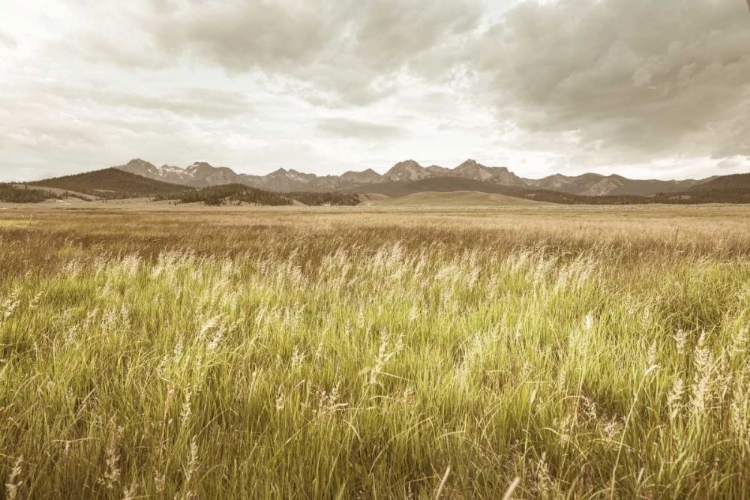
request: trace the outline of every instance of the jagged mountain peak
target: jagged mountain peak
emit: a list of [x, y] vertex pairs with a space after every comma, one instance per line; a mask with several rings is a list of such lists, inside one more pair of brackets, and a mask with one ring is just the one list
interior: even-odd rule
[[415, 161], [410, 159], [410, 160], [403, 161], [396, 164], [384, 175], [385, 179], [392, 181], [410, 181], [419, 180], [425, 178], [429, 175], [425, 168]]
[[411, 159], [396, 163], [386, 174], [387, 176], [389, 173], [406, 172], [415, 172], [425, 170], [419, 163]]
[[202, 161], [196, 161], [186, 168], [187, 171], [201, 169], [214, 168], [210, 163]]
[[153, 164], [149, 162], [139, 158], [136, 158], [131, 160], [125, 165], [130, 166], [137, 166], [135, 165], [143, 166], [147, 166], [154, 167], [154, 165]]
[[127, 164], [117, 168], [123, 171], [149, 178], [158, 178], [159, 173], [159, 169], [149, 162], [138, 158], [130, 160]]
[[140, 176], [175, 184], [197, 187], [203, 187], [230, 184], [242, 184], [266, 190], [283, 192], [298, 191], [334, 191], [358, 189], [366, 190], [368, 185], [392, 182], [402, 183], [442, 178], [462, 178], [501, 186], [556, 191], [565, 193], [596, 196], [605, 195], [648, 195], [664, 192], [674, 192], [711, 180], [697, 181], [692, 180], [682, 181], [632, 180], [615, 174], [609, 175], [590, 173], [574, 176], [555, 174], [539, 179], [523, 179], [505, 167], [488, 167], [471, 158], [452, 169], [433, 165], [423, 168], [417, 161], [410, 159], [397, 163], [382, 175], [370, 168], [363, 171], [349, 171], [339, 176], [331, 175], [320, 176], [291, 169], [280, 168], [264, 176], [258, 175], [238, 174], [228, 167], [214, 167], [206, 161], [196, 161], [186, 168], [165, 165], [159, 168], [139, 157], [117, 168]]
[[373, 182], [378, 180], [382, 178], [382, 175], [378, 173], [371, 168], [369, 168], [363, 171], [348, 171], [341, 175], [341, 179], [350, 179], [354, 181], [361, 182]]
[[464, 162], [453, 170], [454, 175], [481, 181], [490, 181], [500, 185], [526, 187], [525, 181], [511, 172], [505, 167], [488, 167], [479, 163], [476, 160], [470, 159]]
[[421, 168], [421, 165], [413, 159], [409, 159], [409, 160], [402, 161], [395, 164], [393, 168], [400, 168], [417, 167]]
[[461, 164], [453, 170], [455, 170], [469, 168], [483, 167], [483, 165], [479, 164], [476, 160], [472, 159], [468, 159]]

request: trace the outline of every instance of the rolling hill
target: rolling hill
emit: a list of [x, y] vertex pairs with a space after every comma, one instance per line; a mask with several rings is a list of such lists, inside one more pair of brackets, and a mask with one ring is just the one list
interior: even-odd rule
[[745, 191], [750, 192], [750, 174], [734, 174], [724, 176], [716, 177], [706, 182], [693, 187], [686, 191], [689, 193], [724, 192], [732, 192]]
[[100, 170], [28, 183], [31, 186], [50, 188], [86, 194], [105, 199], [118, 199], [157, 196], [172, 193], [185, 192], [185, 187], [143, 177], [114, 168]]
[[237, 183], [223, 184], [201, 188], [195, 188], [182, 185], [173, 184], [132, 173], [116, 168], [102, 170], [55, 178], [18, 185], [5, 184], [0, 192], [0, 201], [27, 202], [36, 202], [73, 196], [89, 201], [100, 199], [154, 198], [161, 201], [174, 200], [183, 203], [202, 203], [206, 205], [247, 204], [273, 206], [300, 204], [315, 206], [356, 205], [361, 201], [356, 193], [324, 192], [296, 192], [284, 193], [272, 192]]
[[278, 206], [291, 205], [297, 203], [310, 206], [358, 205], [360, 201], [359, 196], [351, 193], [339, 193], [335, 192], [317, 193], [294, 192], [281, 194], [262, 190], [239, 184], [229, 184], [198, 189], [187, 189], [177, 193], [170, 193], [158, 196], [157, 200], [175, 200], [181, 203], [201, 203], [211, 206], [231, 205], [244, 203], [248, 204], [270, 206]]
[[302, 204], [309, 206], [354, 206], [360, 204], [361, 200], [359, 195], [355, 193], [325, 192], [291, 192], [283, 194], [286, 197], [292, 199]]
[[181, 203], [201, 203], [211, 206], [219, 206], [229, 204], [240, 204], [245, 203], [249, 204], [274, 206], [291, 205], [292, 201], [280, 195], [237, 184], [229, 184], [227, 185], [215, 186], [198, 189], [184, 189], [176, 193], [169, 193], [157, 196], [156, 200], [175, 200]]
[[21, 186], [5, 183], [0, 183], [0, 202], [11, 203], [38, 203], [53, 199], [59, 199], [62, 197], [42, 189], [37, 189], [27, 186]]
[[495, 206], [522, 206], [540, 205], [544, 203], [523, 198], [491, 193], [471, 191], [454, 191], [450, 192], [421, 192], [395, 198], [389, 198], [369, 203], [374, 206], [387, 206], [444, 207], [472, 207]]
[[557, 174], [536, 180], [530, 179], [525, 179], [525, 186], [529, 188], [583, 196], [651, 196], [662, 193], [672, 193], [684, 191], [711, 179], [695, 180], [691, 179], [675, 181], [629, 179], [619, 175], [603, 175], [590, 173], [577, 176], [568, 176]]
[[598, 203], [606, 200], [595, 197], [589, 197], [536, 189], [531, 189], [518, 186], [499, 185], [489, 181], [485, 181], [453, 177], [441, 177], [410, 181], [387, 182], [374, 185], [362, 185], [352, 188], [352, 192], [365, 192], [369, 195], [382, 195], [392, 198], [398, 198], [424, 192], [438, 193], [469, 192], [493, 194], [539, 202], [570, 204]]
[[451, 177], [426, 179], [415, 181], [386, 182], [374, 185], [360, 185], [351, 190], [397, 198], [424, 192], [462, 192], [466, 191], [495, 194], [547, 203], [600, 205], [667, 204], [743, 203], [750, 203], [750, 173], [732, 176], [718, 177], [696, 186], [686, 191], [666, 192], [645, 196], [627, 195], [581, 195], [557, 191], [500, 185], [491, 182]]
[[453, 177], [440, 177], [409, 181], [400, 181], [360, 185], [350, 188], [348, 192], [365, 192], [369, 194], [379, 194], [391, 197], [400, 197], [422, 192], [449, 192], [462, 191], [501, 194], [511, 196], [523, 196], [531, 191], [526, 188], [500, 185], [485, 181]]

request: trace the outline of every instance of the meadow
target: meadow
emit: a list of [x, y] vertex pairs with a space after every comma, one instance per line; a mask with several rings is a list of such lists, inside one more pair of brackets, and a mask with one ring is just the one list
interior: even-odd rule
[[539, 206], [489, 209], [281, 208], [258, 209], [60, 210], [52, 208], [0, 211], [0, 477], [5, 498], [458, 498], [747, 498], [750, 479], [750, 208], [725, 206], [677, 207], [567, 207]]

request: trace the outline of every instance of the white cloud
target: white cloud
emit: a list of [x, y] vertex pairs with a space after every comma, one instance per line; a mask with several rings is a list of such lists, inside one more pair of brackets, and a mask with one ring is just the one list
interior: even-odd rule
[[705, 176], [750, 168], [750, 19], [741, 0], [554, 0], [343, 0], [335, 2], [303, 0], [131, 0], [55, 0], [35, 2], [0, 1], [0, 148], [3, 153], [0, 180], [34, 178], [120, 164], [136, 156], [158, 163], [185, 165], [198, 158], [258, 175], [282, 167], [325, 174], [370, 167], [380, 171], [405, 158], [453, 167], [469, 156], [531, 176], [592, 170], [641, 177]]
[[742, 2], [707, 0], [654, 1], [650, 0], [562, 0], [555, 2], [524, 2], [508, 12], [502, 21], [476, 40], [475, 50], [479, 57], [470, 65], [478, 73], [479, 93], [495, 106], [498, 114], [530, 133], [573, 133], [577, 136], [575, 152], [599, 164], [641, 162], [661, 156], [750, 155], [750, 77], [750, 20]]
[[[86, 27], [65, 45], [93, 61], [107, 60], [125, 67], [158, 67], [192, 63], [221, 67], [231, 74], [258, 71], [307, 83], [313, 90], [350, 104], [366, 104], [382, 98], [397, 90], [391, 83], [392, 76], [405, 68], [435, 65], [439, 61], [429, 57], [456, 43], [475, 29], [481, 18], [481, 3], [477, 0], [339, 0], [335, 2], [314, 2], [298, 0], [197, 2], [189, 0], [138, 0], [113, 14], [100, 10], [107, 22]], [[85, 2], [81, 6], [86, 13], [93, 7]]]

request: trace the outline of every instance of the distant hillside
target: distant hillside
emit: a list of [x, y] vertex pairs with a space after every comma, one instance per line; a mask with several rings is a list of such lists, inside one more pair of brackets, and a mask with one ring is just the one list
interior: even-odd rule
[[108, 199], [116, 199], [146, 197], [181, 192], [185, 190], [184, 186], [180, 186], [151, 179], [113, 168], [45, 180], [30, 183], [28, 185], [73, 191]]
[[299, 192], [280, 194], [254, 188], [239, 184], [230, 184], [197, 189], [189, 189], [176, 193], [161, 195], [156, 199], [165, 200], [176, 200], [182, 203], [201, 203], [211, 206], [217, 206], [247, 203], [255, 205], [276, 206], [292, 205], [296, 201], [305, 205], [313, 206], [330, 205], [357, 205], [360, 201], [358, 195], [349, 193], [309, 193]]
[[[36, 182], [30, 185], [58, 189], [57, 195], [64, 191], [110, 199], [170, 195], [174, 199], [188, 199], [211, 204], [234, 202], [264, 205], [284, 205], [295, 201], [307, 205], [351, 205], [374, 202], [361, 194], [380, 195], [396, 198], [422, 192], [479, 192], [553, 203], [607, 205], [666, 203], [675, 204], [704, 203], [750, 203], [750, 173], [695, 180], [668, 181], [656, 180], [635, 180], [616, 175], [585, 174], [578, 176], [553, 175], [542, 179], [528, 179], [520, 177], [504, 167], [488, 167], [470, 159], [452, 169], [435, 166], [423, 167], [413, 160], [398, 163], [382, 175], [370, 170], [346, 173], [340, 176], [322, 176], [281, 169], [264, 176], [237, 174], [227, 167], [216, 168], [204, 162], [197, 162], [184, 169], [170, 166], [157, 167], [142, 160], [133, 160], [126, 165], [99, 171]], [[218, 188], [197, 194], [192, 191], [198, 188]]]
[[750, 192], [750, 174], [736, 174], [732, 175], [729, 175], [717, 177], [709, 181], [690, 188], [687, 192], [692, 193], [701, 193], [721, 191], [726, 192], [734, 192], [743, 191]]
[[29, 184], [17, 183], [12, 186], [21, 189], [27, 189], [40, 191], [49, 194], [51, 199], [58, 199], [77, 198], [84, 201], [90, 201], [99, 200], [99, 197], [74, 191], [54, 188], [29, 185]]
[[666, 193], [661, 193], [651, 196], [582, 196], [548, 191], [528, 193], [525, 197], [538, 200], [562, 204], [609, 205], [632, 205], [655, 204], [707, 204], [711, 203], [722, 204], [745, 204], [750, 203], [750, 189], [722, 190], [718, 189], [709, 191], [693, 191]]
[[352, 188], [353, 191], [362, 191], [366, 189], [368, 194], [376, 194], [385, 195], [392, 198], [397, 198], [424, 192], [442, 193], [453, 192], [471, 192], [495, 194], [541, 202], [568, 204], [624, 204], [631, 203], [640, 197], [620, 196], [616, 197], [602, 196], [584, 196], [545, 190], [495, 184], [491, 181], [484, 181], [454, 177], [442, 177], [410, 181], [388, 182], [372, 185], [365, 185]]
[[662, 193], [671, 193], [683, 191], [711, 179], [699, 180], [686, 180], [674, 181], [629, 179], [618, 175], [610, 175], [606, 176], [592, 173], [576, 176], [567, 176], [558, 174], [536, 180], [530, 179], [525, 179], [525, 184], [527, 188], [548, 191], [552, 191], [582, 196], [650, 196]]
[[536, 201], [563, 204], [610, 205], [658, 204], [750, 203], [750, 173], [732, 176], [720, 177], [694, 187], [688, 191], [662, 193], [646, 196], [624, 195], [580, 195], [556, 191], [499, 185], [489, 181], [481, 181], [452, 177], [436, 178], [413, 181], [386, 182], [372, 185], [360, 185], [351, 190], [397, 198], [424, 192], [452, 192], [469, 191], [496, 194]]
[[499, 194], [470, 191], [456, 191], [452, 192], [420, 192], [397, 198], [387, 198], [383, 200], [371, 202], [370, 205], [379, 206], [415, 206], [452, 207], [507, 206], [518, 206], [541, 205], [541, 202]]
[[259, 205], [275, 206], [292, 205], [291, 200], [278, 194], [265, 191], [238, 184], [229, 184], [227, 185], [215, 186], [198, 189], [183, 189], [179, 192], [166, 194], [156, 198], [160, 200], [175, 200], [181, 203], [201, 203], [211, 206], [220, 206], [230, 204], [240, 204], [245, 203]]
[[422, 192], [444, 192], [467, 191], [500, 194], [512, 196], [523, 196], [531, 191], [521, 187], [500, 185], [485, 181], [455, 177], [440, 177], [409, 181], [386, 182], [375, 184], [360, 185], [350, 188], [349, 192], [365, 192], [369, 194], [380, 194], [392, 197], [400, 197]]
[[285, 197], [295, 200], [305, 205], [312, 206], [354, 206], [360, 204], [361, 200], [358, 194], [349, 193], [331, 192], [320, 193], [318, 192], [292, 192], [284, 194]]
[[42, 190], [26, 187], [21, 187], [11, 184], [0, 183], [0, 202], [11, 203], [37, 203], [52, 199], [60, 199], [61, 196]]

